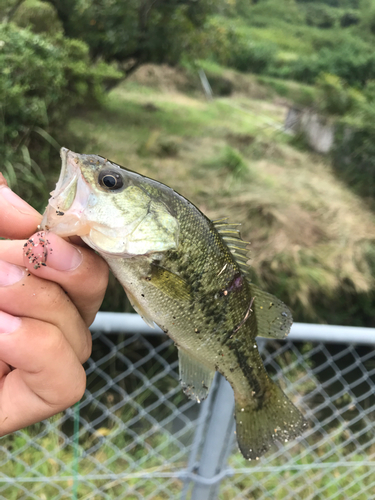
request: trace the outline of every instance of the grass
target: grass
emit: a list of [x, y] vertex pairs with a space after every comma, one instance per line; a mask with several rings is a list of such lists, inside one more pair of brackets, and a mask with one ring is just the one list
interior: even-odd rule
[[[166, 500], [177, 496], [181, 488], [181, 481], [174, 477], [169, 481], [157, 476], [150, 479], [137, 477], [137, 473], [134, 468], [134, 460], [145, 458], [139, 468], [144, 475], [158, 473], [173, 474], [180, 463], [168, 463], [169, 458], [179, 450], [161, 434], [147, 440], [147, 445], [133, 451], [131, 455], [125, 452], [116, 453], [128, 444], [130, 437], [113, 429], [98, 429], [96, 436], [81, 431], [78, 477], [95, 476], [86, 480], [79, 480], [78, 498], [86, 500], [100, 498], [94, 491], [98, 488], [112, 498], [126, 498], [130, 500], [137, 500], [140, 494], [144, 499], [150, 495], [156, 500]], [[56, 499], [67, 500], [72, 498], [73, 484], [75, 475], [73, 446], [61, 438], [61, 430], [57, 424], [55, 431], [53, 424], [61, 418], [61, 414], [51, 419], [50, 431], [38, 434], [33, 427], [1, 440], [2, 447], [11, 451], [13, 458], [7, 458], [4, 452], [0, 450], [1, 473], [6, 477], [23, 479], [16, 485], [11, 485], [3, 492], [8, 500], [17, 500], [25, 497], [20, 485], [39, 498], [49, 500]], [[149, 448], [159, 449], [159, 453], [152, 452], [146, 455]], [[50, 482], [45, 482], [44, 478], [51, 478]], [[3, 487], [0, 477], [0, 488]]]
[[79, 139], [87, 138], [86, 152], [95, 152], [129, 168], [168, 184], [193, 202], [213, 220], [227, 215], [233, 222], [241, 222], [243, 239], [251, 242], [251, 264], [254, 279], [284, 299], [294, 310], [294, 317], [299, 320], [318, 320], [330, 323], [333, 316], [337, 322], [356, 324], [371, 322], [371, 317], [357, 318], [349, 317], [346, 301], [373, 291], [374, 283], [368, 258], [368, 249], [375, 237], [375, 219], [363, 202], [336, 178], [327, 159], [307, 151], [296, 149], [291, 138], [281, 130], [287, 107], [279, 101], [252, 98], [240, 93], [208, 102], [199, 94], [186, 95], [176, 91], [162, 91], [151, 86], [143, 79], [141, 85], [135, 76], [133, 80], [122, 85], [111, 93], [103, 109], [72, 118], [68, 127]]
[[[276, 500], [289, 499], [291, 490], [300, 500], [315, 498], [341, 499], [343, 494], [348, 498], [367, 500], [374, 484], [373, 477], [373, 469], [365, 453], [353, 454], [346, 465], [337, 465], [338, 462], [343, 464], [343, 458], [340, 454], [332, 455], [329, 460], [319, 464], [315, 453], [307, 453], [302, 458], [290, 459], [287, 464], [282, 456], [263, 465], [258, 462], [250, 464], [237, 454], [231, 455], [228, 466], [234, 469], [234, 476], [224, 480], [221, 485], [219, 500], [227, 500], [249, 498], [253, 500], [264, 498], [265, 491]], [[172, 498], [179, 498], [183, 482], [174, 476], [178, 469], [188, 466], [186, 459], [178, 462], [168, 462], [170, 455], [164, 452], [157, 454], [151, 453], [151, 457], [138, 468], [131, 467], [134, 461], [140, 458], [141, 454], [129, 456], [125, 453], [120, 457], [114, 453], [114, 447], [122, 446], [120, 436], [113, 431], [100, 440], [100, 432], [97, 438], [86, 439], [86, 447], [83, 443], [80, 448], [78, 498], [82, 500], [95, 500], [102, 497], [96, 493], [98, 489], [110, 498], [125, 498], [131, 500], [136, 500], [140, 497], [155, 500], [168, 500]], [[52, 430], [39, 439], [31, 430], [22, 432], [22, 436], [15, 436], [2, 441], [2, 446], [11, 450], [15, 458], [9, 460], [1, 470], [5, 476], [23, 478], [17, 486], [11, 485], [2, 492], [8, 500], [18, 500], [25, 497], [20, 484], [30, 493], [41, 499], [52, 500], [56, 499], [67, 500], [72, 498], [74, 474], [73, 465], [74, 461], [72, 445], [68, 445]], [[149, 447], [154, 448], [160, 445], [160, 439], [148, 440]], [[85, 449], [97, 444], [96, 450], [85, 456]], [[296, 446], [292, 452], [300, 458], [302, 449]], [[330, 451], [330, 444], [320, 447], [321, 453]], [[25, 466], [31, 467], [33, 472], [25, 472]], [[49, 483], [44, 482], [44, 477], [52, 479]], [[167, 451], [174, 450], [170, 442]], [[28, 439], [32, 440], [32, 446], [27, 446]], [[140, 453], [147, 455], [146, 449], [142, 449]], [[50, 455], [50, 459], [45, 457], [46, 450]], [[4, 458], [0, 450], [0, 462]], [[264, 466], [270, 470], [260, 470]]]

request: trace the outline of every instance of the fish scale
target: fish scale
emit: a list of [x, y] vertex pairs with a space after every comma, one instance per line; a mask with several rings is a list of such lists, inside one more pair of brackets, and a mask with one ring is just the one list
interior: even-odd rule
[[[302, 415], [276, 384], [267, 375], [255, 341], [257, 335], [269, 338], [283, 338], [289, 332], [292, 321], [290, 311], [280, 300], [256, 287], [247, 277], [246, 243], [241, 240], [237, 225], [223, 220], [212, 222], [198, 208], [168, 186], [124, 168], [96, 155], [81, 155], [62, 148], [62, 172], [43, 219], [43, 227], [63, 236], [78, 234], [90, 246], [102, 255], [123, 287], [135, 309], [149, 325], [155, 323], [173, 339], [179, 351], [180, 379], [186, 395], [199, 401], [207, 396], [215, 370], [225, 376], [234, 390], [237, 441], [242, 454], [249, 459], [259, 458], [276, 440], [285, 441], [298, 436], [306, 425]], [[64, 215], [56, 216], [56, 202], [64, 205]]]

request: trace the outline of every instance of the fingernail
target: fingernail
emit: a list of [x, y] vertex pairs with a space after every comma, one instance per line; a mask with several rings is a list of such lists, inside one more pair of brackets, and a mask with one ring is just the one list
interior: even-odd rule
[[0, 260], [0, 286], [9, 286], [14, 284], [20, 281], [24, 277], [25, 273], [25, 269], [19, 266], [11, 264], [5, 261]]
[[36, 215], [40, 218], [40, 214], [21, 198], [16, 194], [8, 187], [1, 187], [0, 192], [1, 196], [11, 205], [17, 210], [21, 213], [25, 215]]
[[21, 325], [22, 320], [18, 317], [13, 316], [4, 312], [0, 311], [0, 334], [8, 334], [13, 332], [18, 329]]
[[30, 265], [30, 268], [38, 269], [42, 266], [46, 266], [59, 271], [73, 271], [80, 265], [83, 259], [83, 256], [80, 250], [53, 233], [40, 231], [27, 240], [24, 249], [25, 255]]

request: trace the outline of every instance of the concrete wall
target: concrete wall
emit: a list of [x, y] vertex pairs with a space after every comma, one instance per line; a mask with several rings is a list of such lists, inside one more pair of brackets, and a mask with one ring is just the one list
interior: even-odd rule
[[284, 126], [285, 131], [295, 134], [303, 134], [307, 142], [312, 149], [320, 153], [327, 153], [332, 149], [334, 141], [334, 123], [330, 122], [328, 119], [309, 109], [301, 110], [297, 108], [289, 108], [286, 118]]

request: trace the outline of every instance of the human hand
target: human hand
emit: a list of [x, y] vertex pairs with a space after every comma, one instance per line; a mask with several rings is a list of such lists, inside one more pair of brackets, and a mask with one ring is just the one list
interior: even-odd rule
[[4, 435], [49, 417], [72, 405], [82, 397], [87, 382], [82, 365], [91, 354], [91, 337], [88, 327], [92, 322], [103, 299], [108, 279], [108, 267], [102, 258], [84, 246], [74, 245], [51, 233], [37, 233], [25, 241], [35, 230], [43, 217], [8, 188], [4, 179], [0, 173], [0, 236], [13, 239], [0, 241], [0, 436]]

